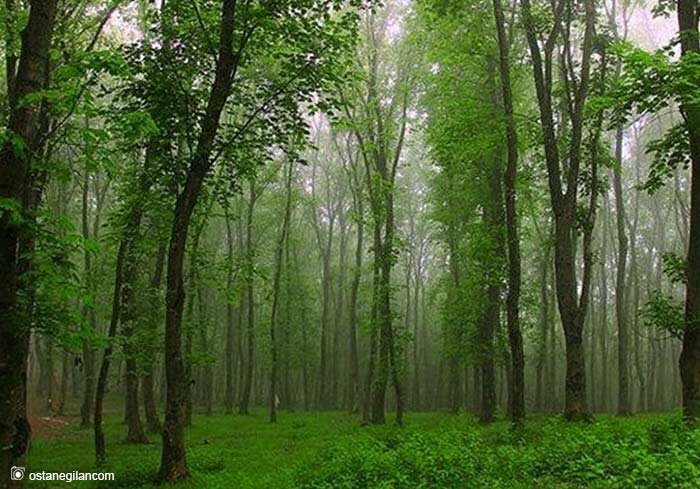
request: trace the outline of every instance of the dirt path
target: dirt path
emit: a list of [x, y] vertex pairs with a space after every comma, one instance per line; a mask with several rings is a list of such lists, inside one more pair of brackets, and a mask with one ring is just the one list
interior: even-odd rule
[[29, 419], [33, 436], [39, 438], [47, 440], [59, 438], [62, 437], [60, 433], [69, 423], [66, 419], [59, 417], [42, 417], [33, 415], [29, 415]]

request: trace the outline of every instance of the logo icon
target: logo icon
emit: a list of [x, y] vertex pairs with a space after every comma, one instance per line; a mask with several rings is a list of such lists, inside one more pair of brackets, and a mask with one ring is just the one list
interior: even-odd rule
[[15, 466], [11, 467], [11, 480], [21, 480], [24, 478], [25, 472], [25, 467], [22, 467]]

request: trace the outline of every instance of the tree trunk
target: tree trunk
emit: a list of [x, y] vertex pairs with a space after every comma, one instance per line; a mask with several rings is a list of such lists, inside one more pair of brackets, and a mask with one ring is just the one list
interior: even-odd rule
[[123, 266], [123, 281], [121, 285], [121, 312], [119, 316], [122, 325], [124, 338], [123, 347], [126, 370], [125, 379], [126, 391], [125, 412], [128, 429], [127, 442], [134, 443], [147, 443], [140, 415], [138, 397], [138, 380], [139, 376], [137, 358], [137, 348], [134, 337], [136, 324], [138, 320], [136, 305], [134, 304], [137, 273], [139, 265], [134, 249], [141, 220], [142, 209], [140, 205], [134, 209], [135, 221], [130, 222], [129, 236], [127, 240], [126, 255]]
[[[142, 394], [147, 427], [149, 432], [154, 433], [161, 433], [162, 427], [157, 412], [154, 389], [154, 374], [155, 352], [155, 346], [152, 342], [149, 346], [149, 356], [151, 360], [145, 367], [146, 371], [142, 379]], [[164, 245], [160, 245], [157, 252], [155, 268], [154, 272], [151, 278], [150, 289], [152, 299], [154, 303], [159, 299], [159, 294], [165, 262], [165, 256], [167, 249]], [[149, 320], [148, 324], [150, 329], [150, 334], [149, 341], [154, 342], [156, 338], [156, 323]]]
[[513, 423], [521, 423], [525, 416], [524, 375], [524, 355], [523, 342], [519, 319], [519, 303], [521, 280], [521, 267], [516, 192], [518, 155], [517, 135], [513, 111], [513, 98], [510, 78], [509, 45], [502, 8], [500, 0], [492, 0], [499, 47], [499, 66], [507, 145], [507, 163], [504, 176], [508, 269], [508, 288], [506, 307], [508, 338], [511, 352], [510, 356], [512, 375], [511, 390], [509, 396], [511, 408], [511, 419]]
[[236, 0], [223, 0], [216, 73], [203, 117], [198, 142], [185, 181], [183, 190], [178, 197], [175, 209], [168, 253], [166, 307], [165, 350], [165, 361], [167, 392], [165, 421], [162, 434], [162, 453], [159, 478], [164, 481], [173, 482], [189, 476], [184, 440], [185, 412], [185, 382], [181, 346], [181, 329], [184, 298], [183, 277], [183, 265], [190, 220], [207, 173], [211, 165], [210, 159], [219, 125], [220, 116], [229, 94], [237, 61], [233, 51], [233, 35], [236, 6]]
[[[207, 416], [213, 415], [213, 371], [211, 362], [207, 361], [201, 370], [201, 380], [200, 384], [201, 400], [205, 407]], [[207, 336], [207, 331], [209, 322], [205, 306], [206, 299], [201, 282], [197, 286], [198, 313], [200, 323], [199, 328], [200, 348], [200, 352], [206, 355], [209, 354], [209, 340]]]
[[490, 423], [493, 419], [496, 399], [495, 390], [494, 351], [493, 345], [495, 330], [499, 321], [500, 309], [499, 305], [500, 287], [495, 284], [490, 284], [487, 289], [487, 302], [483, 318], [482, 319], [479, 341], [480, 359], [480, 383], [481, 391], [479, 415], [479, 421], [482, 423]]
[[[686, 324], [679, 364], [682, 386], [682, 394], [683, 416], [687, 421], [696, 424], [700, 419], [700, 108], [695, 101], [683, 100], [681, 107], [689, 137], [690, 154], [692, 163], [691, 172], [690, 222], [687, 263], [687, 280], [685, 310], [685, 320]], [[700, 51], [700, 41], [698, 30], [698, 19], [699, 9], [695, 0], [678, 0], [677, 11], [682, 53], [683, 58], [697, 56]]]
[[544, 378], [544, 373], [547, 360], [547, 354], [548, 336], [551, 334], [550, 329], [550, 316], [549, 293], [548, 287], [549, 281], [549, 273], [551, 258], [551, 247], [544, 243], [540, 275], [540, 309], [541, 313], [540, 322], [540, 342], [538, 352], [538, 358], [536, 368], [536, 408], [541, 411], [545, 410], [551, 400], [546, 398], [551, 394], [545, 390], [544, 384], [550, 380]]
[[226, 385], [225, 390], [225, 414], [231, 414], [233, 410], [235, 392], [235, 364], [234, 359], [235, 351], [235, 325], [234, 304], [230, 295], [233, 289], [233, 235], [228, 212], [225, 208], [225, 220], [227, 236], [227, 280], [226, 289], [227, 293], [226, 308], [227, 327], [226, 332], [225, 367], [225, 381]]
[[[412, 410], [418, 410], [421, 404], [420, 391], [420, 354], [419, 345], [422, 345], [420, 334], [419, 305], [421, 289], [421, 278], [422, 269], [421, 265], [422, 257], [422, 245], [417, 260], [415, 275], [415, 282], [413, 306], [414, 311], [413, 314], [414, 319], [413, 328], [413, 337], [412, 360], [413, 368], [412, 391]], [[465, 388], [465, 401], [467, 396]]]
[[[610, 396], [610, 381], [608, 355], [608, 300], [607, 259], [608, 228], [604, 225], [602, 229], [601, 256], [599, 272], [600, 279], [599, 283], [600, 299], [601, 303], [600, 312], [601, 316], [600, 321], [600, 329], [598, 333], [599, 343], [601, 354], [600, 404], [600, 409], [604, 412], [608, 411]], [[608, 214], [607, 207], [607, 199], [603, 199], [603, 222], [607, 221]]]
[[249, 414], [249, 408], [254, 368], [255, 334], [255, 315], [253, 261], [253, 247], [252, 240], [254, 207], [256, 199], [255, 181], [253, 178], [250, 182], [249, 201], [246, 222], [246, 274], [247, 286], [246, 290], [247, 318], [247, 361], [244, 382], [239, 407], [239, 414]]
[[113, 349], [113, 342], [116, 335], [121, 309], [122, 283], [124, 268], [124, 262], [126, 255], [128, 246], [126, 237], [122, 237], [119, 244], [116, 260], [115, 269], [114, 287], [111, 317], [108, 332], [108, 344], [104, 351], [97, 382], [94, 409], [94, 431], [95, 451], [96, 461], [98, 465], [104, 463], [106, 459], [106, 453], [104, 435], [102, 428], [103, 408], [103, 403], [107, 388], [108, 373]]
[[189, 256], [189, 266], [187, 284], [190, 292], [186, 299], [185, 314], [184, 364], [184, 384], [185, 424], [188, 428], [192, 425], [193, 407], [193, 402], [192, 398], [193, 390], [193, 364], [192, 360], [193, 356], [194, 314], [196, 271], [196, 260], [199, 248], [199, 242], [201, 234], [201, 227], [195, 233], [194, 239]]
[[63, 416], [64, 414], [65, 404], [67, 396], [68, 384], [68, 380], [70, 368], [70, 360], [68, 351], [64, 349], [62, 352], [61, 371], [61, 381], [58, 400], [55, 411], [57, 416]]
[[[13, 217], [14, 212], [22, 213], [27, 207], [28, 196], [31, 192], [31, 156], [40, 128], [40, 103], [17, 103], [43, 89], [47, 76], [46, 72], [57, 3], [55, 0], [34, 0], [31, 4], [26, 26], [23, 32], [17, 73], [13, 73], [13, 67], [7, 66], [10, 101], [10, 109], [6, 131], [16, 137], [6, 139], [0, 151], [0, 198], [16, 207], [12, 211], [6, 207], [0, 216], [0, 359], [0, 447], [0, 486], [4, 488], [20, 487], [21, 483], [10, 479], [10, 468], [15, 465], [24, 466], [31, 433], [26, 411], [27, 375], [27, 360], [29, 352], [30, 332], [18, 310], [17, 294], [20, 283], [20, 258], [24, 250], [20, 243], [22, 239], [21, 227]], [[17, 151], [14, 144], [18, 141], [22, 143], [23, 151]]]
[[[293, 295], [292, 288], [292, 280], [291, 269], [292, 265], [290, 246], [290, 238], [285, 239], [284, 253], [285, 273], [285, 320], [283, 332], [284, 343], [283, 360], [282, 395], [282, 404], [288, 412], [293, 412], [295, 408], [294, 395], [292, 385], [291, 375], [293, 374], [290, 363], [290, 357], [292, 349], [291, 336], [291, 331], [293, 327], [292, 318], [292, 299]], [[289, 237], [292, 232], [291, 221], [286, 232]], [[290, 214], [290, 221], [293, 219], [292, 214]]]
[[[391, 325], [390, 310], [389, 274], [390, 268], [385, 248], [386, 244], [381, 242], [377, 257], [380, 261], [377, 265], [378, 273], [377, 289], [375, 299], [377, 303], [376, 323], [378, 346], [376, 372], [372, 392], [371, 424], [385, 424], [385, 407], [386, 387], [388, 380], [390, 359], [389, 354], [389, 337]], [[380, 225], [377, 221], [376, 226]]]
[[364, 397], [362, 419], [362, 424], [369, 424], [372, 420], [372, 399], [373, 385], [375, 381], [375, 367], [377, 356], [378, 332], [378, 301], [380, 273], [379, 266], [379, 261], [376, 255], [380, 252], [380, 232], [376, 225], [373, 234], [373, 253], [374, 257], [373, 270], [373, 276], [372, 297], [370, 323], [369, 354], [368, 364], [364, 388]]
[[134, 352], [130, 352], [129, 357], [126, 361], [126, 402], [128, 431], [126, 441], [130, 443], [148, 443], [143, 427], [140, 415], [138, 396], [138, 367]]
[[288, 169], [286, 181], [286, 200], [285, 211], [280, 236], [275, 253], [275, 258], [273, 280], [273, 287], [270, 323], [271, 359], [270, 386], [270, 398], [269, 402], [270, 410], [270, 422], [277, 422], [277, 386], [278, 356], [276, 338], [276, 327], [281, 277], [284, 246], [286, 241], [291, 216], [293, 164], [290, 160], [288, 164]]
[[349, 336], [350, 358], [350, 412], [355, 413], [359, 411], [360, 405], [360, 374], [357, 339], [358, 324], [357, 305], [357, 301], [362, 272], [362, 265], [364, 249], [364, 220], [362, 201], [362, 195], [354, 195], [357, 231], [357, 237], [355, 253], [355, 261], [350, 294], [349, 315]]
[[616, 304], [616, 316], [618, 328], [618, 407], [617, 411], [618, 415], [625, 416], [630, 414], [629, 383], [628, 361], [629, 357], [627, 317], [627, 303], [625, 281], [628, 240], [625, 228], [626, 224], [625, 219], [624, 201], [622, 193], [622, 151], [623, 137], [622, 126], [618, 125], [616, 129], [615, 152], [616, 164], [613, 171], [613, 184], [615, 200], [618, 247], [618, 254], [616, 276], [615, 298]]
[[324, 244], [322, 238], [320, 225], [314, 213], [314, 226], [322, 262], [322, 308], [320, 330], [320, 356], [318, 386], [316, 400], [317, 407], [321, 409], [328, 409], [330, 406], [330, 402], [329, 355], [329, 342], [328, 338], [329, 334], [331, 290], [331, 266], [330, 264], [335, 220], [335, 216], [332, 212], [329, 218], [328, 233]]
[[[554, 213], [555, 229], [555, 278], [557, 301], [565, 337], [566, 353], [566, 372], [564, 417], [570, 421], [589, 419], [586, 401], [585, 359], [583, 354], [582, 333], [590, 290], [592, 255], [590, 247], [595, 215], [596, 185], [592, 185], [591, 202], [588, 207], [588, 222], [584, 229], [583, 275], [581, 280], [580, 295], [576, 277], [575, 232], [577, 201], [585, 107], [590, 79], [591, 58], [593, 47], [595, 8], [592, 0], [584, 0], [585, 21], [576, 94], [569, 116], [572, 129], [567, 142], [567, 170], [563, 176], [552, 104], [552, 53], [557, 35], [561, 30], [558, 25], [544, 44], [544, 59], [529, 0], [522, 0], [523, 20], [532, 61], [533, 73], [539, 108], [551, 204]], [[597, 175], [592, 171], [592, 182], [596, 181]]]
[[[90, 426], [91, 422], [90, 416], [92, 411], [92, 407], [94, 391], [94, 352], [91, 348], [88, 340], [83, 340], [82, 349], [84, 392], [83, 402], [80, 410], [81, 414], [81, 426], [85, 427]], [[89, 174], [86, 168], [84, 174], [82, 196], [82, 236], [85, 241], [90, 240], [88, 218]], [[83, 255], [84, 259], [84, 281], [86, 291], [93, 293], [91, 275], [91, 257], [89, 249], [85, 246]], [[86, 304], [83, 308], [82, 313], [85, 320], [94, 331], [95, 328], [95, 319], [94, 310]]]

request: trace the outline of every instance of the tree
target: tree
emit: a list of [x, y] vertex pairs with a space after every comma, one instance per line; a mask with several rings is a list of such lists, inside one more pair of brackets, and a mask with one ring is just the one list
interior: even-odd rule
[[[364, 164], [373, 230], [373, 247], [374, 267], [372, 315], [372, 335], [376, 335], [378, 344], [371, 338], [371, 352], [367, 380], [371, 385], [371, 402], [366, 398], [371, 414], [370, 420], [374, 424], [385, 424], [385, 406], [386, 388], [390, 374], [396, 397], [396, 424], [402, 424], [403, 398], [399, 375], [400, 365], [396, 335], [393, 324], [391, 275], [395, 259], [394, 187], [408, 122], [407, 113], [411, 94], [408, 83], [411, 68], [408, 62], [399, 67], [396, 75], [384, 70], [381, 55], [388, 45], [387, 26], [393, 6], [388, 6], [381, 14], [369, 13], [367, 17], [367, 39], [368, 57], [359, 68], [366, 73], [365, 86], [357, 89], [360, 93], [352, 93], [352, 99], [344, 100], [345, 115], [356, 137]], [[390, 80], [394, 85], [392, 92], [384, 93], [382, 84]], [[350, 110], [349, 103], [361, 103], [359, 109], [354, 113]], [[380, 100], [385, 96], [390, 97], [391, 102], [385, 106]]]
[[[697, 422], [700, 418], [700, 327], [700, 253], [700, 108], [692, 93], [682, 93], [681, 98], [681, 111], [684, 117], [684, 123], [691, 162], [690, 225], [687, 251], [687, 278], [685, 308], [685, 328], [682, 351], [679, 360], [683, 390], [683, 415], [689, 422]], [[697, 65], [697, 57], [700, 52], [700, 39], [698, 27], [699, 10], [697, 4], [688, 0], [678, 0], [677, 11], [681, 50], [681, 64], [690, 68]]]
[[30, 332], [18, 306], [18, 293], [21, 289], [22, 256], [27, 250], [21, 246], [23, 233], [28, 231], [22, 229], [23, 212], [27, 207], [33, 188], [32, 158], [40, 131], [40, 101], [30, 99], [46, 88], [49, 50], [51, 46], [57, 1], [53, 0], [33, 0], [30, 5], [28, 21], [21, 37], [22, 41], [18, 60], [10, 57], [7, 67], [10, 111], [0, 153], [0, 201], [2, 205], [0, 220], [0, 349], [0, 356], [3, 360], [0, 369], [0, 442], [5, 448], [0, 455], [0, 481], [4, 488], [22, 484], [10, 480], [10, 467], [21, 464], [28, 447], [31, 431], [26, 413], [27, 365]]
[[[542, 43], [529, 0], [522, 0], [523, 21], [530, 52], [538, 105], [550, 196], [555, 226], [554, 246], [557, 301], [566, 342], [565, 419], [572, 421], [589, 419], [586, 399], [585, 360], [583, 349], [583, 327], [588, 306], [593, 258], [591, 243], [595, 215], [596, 173], [592, 174], [592, 196], [584, 226], [582, 283], [578, 288], [576, 277], [576, 245], [578, 197], [582, 155], [582, 142], [584, 130], [584, 111], [589, 90], [595, 19], [595, 7], [591, 0], [584, 1], [584, 30], [580, 58], [580, 69], [576, 79], [571, 79], [570, 73], [574, 69], [570, 46], [571, 9], [569, 0], [561, 0], [552, 5], [550, 14], [553, 22]], [[570, 127], [566, 145], [567, 165], [563, 170], [555, 124], [553, 86], [553, 54], [559, 42], [563, 42], [561, 72], [566, 86], [569, 103], [566, 118]]]
[[516, 194], [518, 155], [517, 135], [514, 118], [513, 99], [510, 77], [509, 54], [509, 41], [506, 30], [504, 16], [500, 0], [493, 0], [494, 15], [498, 40], [499, 54], [499, 68], [507, 145], [507, 163], [504, 177], [508, 264], [507, 324], [512, 363], [513, 379], [510, 392], [511, 414], [513, 422], [518, 423], [524, 418], [525, 412], [524, 359], [523, 342], [519, 321], [519, 306], [521, 271]]
[[271, 366], [270, 381], [270, 422], [277, 422], [277, 403], [278, 399], [277, 394], [278, 352], [276, 335], [277, 331], [276, 324], [277, 320], [284, 246], [286, 242], [289, 228], [292, 204], [292, 190], [293, 162], [291, 161], [286, 165], [288, 166], [285, 191], [286, 195], [284, 214], [279, 240], [275, 252], [275, 258], [273, 276], [273, 280], [272, 303], [270, 317]]
[[[160, 478], [166, 481], [174, 481], [189, 476], [185, 455], [184, 438], [184, 406], [183, 364], [181, 352], [181, 326], [184, 294], [182, 273], [185, 248], [191, 215], [197, 202], [205, 177], [211, 165], [210, 160], [221, 114], [229, 94], [238, 61], [234, 49], [234, 31], [236, 4], [235, 0], [224, 0], [222, 6], [219, 43], [216, 65], [216, 73], [208, 99], [206, 111], [202, 117], [201, 130], [193, 157], [189, 165], [184, 187], [178, 197], [175, 209], [168, 254], [166, 309], [166, 341], [165, 345], [167, 390], [167, 402], [165, 422], [163, 429], [163, 442]], [[249, 26], [239, 42], [238, 53], [244, 48], [252, 31]]]

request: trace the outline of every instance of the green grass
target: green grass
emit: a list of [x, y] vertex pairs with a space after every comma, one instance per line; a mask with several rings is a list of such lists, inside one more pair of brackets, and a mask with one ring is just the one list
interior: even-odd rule
[[[181, 488], [358, 488], [500, 488], [649, 487], [700, 487], [700, 433], [682, 428], [676, 415], [639, 416], [631, 418], [600, 417], [591, 425], [568, 425], [556, 417], [531, 417], [522, 431], [514, 432], [504, 420], [485, 427], [475, 424], [470, 415], [454, 416], [444, 413], [409, 413], [404, 429], [390, 426], [360, 428], [357, 417], [340, 412], [282, 414], [277, 424], [270, 424], [263, 409], [248, 416], [230, 415], [196, 416], [187, 437], [188, 457], [193, 479], [177, 486]], [[108, 455], [108, 463], [98, 470], [115, 472], [116, 480], [101, 487], [149, 488], [159, 462], [161, 439], [153, 434], [151, 445], [132, 445], [124, 443], [125, 428], [121, 416], [109, 415], [105, 424]], [[95, 471], [91, 429], [83, 429], [71, 424], [64, 427], [55, 439], [35, 438], [29, 457], [29, 471]], [[35, 482], [28, 482], [28, 487], [67, 487], [65, 482]], [[69, 487], [100, 487], [91, 482], [72, 482]]]

